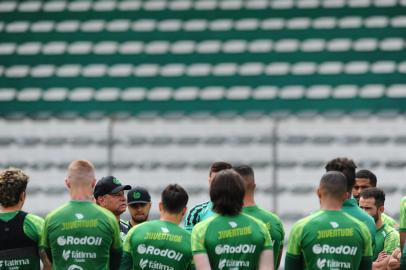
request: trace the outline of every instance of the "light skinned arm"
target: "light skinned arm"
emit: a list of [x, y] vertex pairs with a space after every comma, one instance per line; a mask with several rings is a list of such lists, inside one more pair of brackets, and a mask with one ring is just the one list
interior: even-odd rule
[[274, 270], [274, 261], [273, 250], [267, 249], [263, 251], [262, 252], [260, 255], [259, 264], [259, 270]]
[[197, 253], [199, 254], [195, 254], [193, 257], [195, 264], [195, 266], [196, 270], [211, 270], [210, 262], [207, 254], [205, 253]]
[[52, 270], [52, 264], [45, 250], [41, 249], [39, 251], [39, 255], [43, 265], [43, 270]]
[[373, 262], [372, 266], [372, 270], [386, 270], [387, 268], [388, 263], [390, 258], [385, 252], [381, 252], [378, 257], [377, 260]]
[[400, 232], [400, 244], [401, 250], [403, 250], [406, 238], [406, 232]]
[[387, 268], [387, 270], [399, 270], [400, 268], [401, 251], [398, 247], [392, 254], [390, 257]]

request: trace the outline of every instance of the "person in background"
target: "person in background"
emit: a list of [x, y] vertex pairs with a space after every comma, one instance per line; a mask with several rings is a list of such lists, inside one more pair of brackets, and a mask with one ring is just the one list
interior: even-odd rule
[[128, 222], [129, 227], [131, 228], [135, 226], [148, 220], [151, 207], [151, 197], [149, 193], [145, 188], [139, 187], [135, 187], [128, 191], [127, 196], [127, 200], [128, 210], [130, 214], [131, 218]]
[[119, 225], [121, 237], [123, 241], [125, 237], [129, 230], [129, 225], [124, 221], [120, 219], [121, 214], [125, 212], [127, 207], [126, 196], [125, 198], [124, 190], [130, 190], [132, 186], [126, 185], [122, 185], [120, 180], [113, 176], [106, 176], [99, 180], [94, 188], [93, 194], [97, 204], [102, 207], [112, 212], [116, 218]]
[[[39, 240], [43, 230], [44, 220], [38, 216], [22, 211], [26, 198], [26, 189], [28, 182], [29, 176], [25, 174], [22, 170], [15, 168], [10, 168], [0, 172], [0, 258], [1, 264], [0, 269], [9, 269], [13, 268], [21, 270], [40, 270]], [[44, 267], [43, 269], [50, 269], [51, 265], [46, 256], [41, 256]]]

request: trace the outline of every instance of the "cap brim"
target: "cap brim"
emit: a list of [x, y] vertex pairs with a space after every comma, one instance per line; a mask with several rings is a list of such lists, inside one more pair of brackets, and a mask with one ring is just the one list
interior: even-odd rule
[[132, 201], [126, 204], [129, 205], [140, 203], [150, 203], [150, 201]]
[[109, 194], [114, 194], [119, 192], [123, 190], [130, 190], [131, 188], [131, 186], [129, 185], [122, 185], [124, 186], [119, 186], [112, 190]]

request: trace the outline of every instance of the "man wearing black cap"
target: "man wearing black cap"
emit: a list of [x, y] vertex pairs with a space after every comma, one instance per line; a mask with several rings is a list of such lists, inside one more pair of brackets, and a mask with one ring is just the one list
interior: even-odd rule
[[127, 222], [130, 228], [135, 226], [148, 220], [150, 210], [151, 206], [151, 197], [149, 193], [145, 188], [140, 187], [136, 187], [132, 189], [127, 193], [127, 203], [129, 211], [132, 219]]
[[112, 176], [106, 176], [99, 180], [96, 185], [94, 189], [94, 196], [98, 205], [109, 210], [114, 214], [116, 218], [119, 223], [121, 237], [123, 240], [129, 229], [129, 227], [124, 221], [120, 220], [120, 216], [126, 209], [126, 199], [124, 194], [124, 190], [130, 190], [132, 186], [126, 185], [122, 185], [120, 181], [116, 177]]

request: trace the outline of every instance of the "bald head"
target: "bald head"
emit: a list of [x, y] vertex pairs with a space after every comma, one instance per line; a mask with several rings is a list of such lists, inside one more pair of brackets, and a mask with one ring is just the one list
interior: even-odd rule
[[68, 171], [67, 180], [71, 185], [80, 186], [85, 186], [91, 184], [93, 184], [95, 180], [95, 171], [94, 166], [90, 161], [84, 160], [76, 160], [72, 162], [71, 162], [68, 168]]
[[347, 180], [346, 176], [342, 173], [337, 171], [329, 171], [323, 175], [320, 181], [319, 187], [319, 191], [320, 195], [326, 198], [329, 198], [339, 200], [344, 200], [347, 190]]

